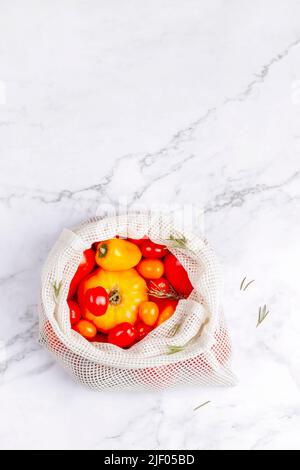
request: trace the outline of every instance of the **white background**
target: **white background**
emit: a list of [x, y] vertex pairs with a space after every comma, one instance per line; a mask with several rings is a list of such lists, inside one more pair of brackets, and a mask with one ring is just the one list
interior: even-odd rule
[[[300, 198], [300, 2], [295, 0], [230, 1], [166, 0], [140, 1], [0, 0], [0, 313], [0, 339], [7, 356], [0, 369], [0, 448], [185, 449], [247, 449], [300, 448], [300, 322], [299, 303], [300, 229], [299, 220]], [[37, 343], [37, 302], [41, 268], [49, 250], [62, 229], [93, 215], [100, 203], [117, 202], [121, 196], [129, 201], [192, 203], [205, 208], [206, 235], [214, 246], [223, 265], [225, 280], [224, 305], [234, 349], [233, 368], [239, 379], [239, 386], [229, 389], [192, 388], [158, 393], [95, 393], [78, 386]], [[256, 329], [258, 307], [266, 303], [271, 311], [268, 318]], [[238, 289], [244, 275], [256, 282], [243, 294]], [[195, 412], [194, 407], [207, 400], [212, 402]]]

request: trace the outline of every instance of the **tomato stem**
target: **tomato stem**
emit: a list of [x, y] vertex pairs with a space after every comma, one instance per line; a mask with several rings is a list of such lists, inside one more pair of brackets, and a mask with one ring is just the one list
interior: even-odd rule
[[100, 258], [104, 258], [107, 254], [108, 250], [108, 245], [105, 243], [104, 243], [100, 245], [98, 249], [98, 255]]
[[109, 300], [110, 304], [115, 305], [119, 305], [121, 303], [122, 299], [119, 289], [117, 287], [113, 289], [112, 290], [109, 294]]

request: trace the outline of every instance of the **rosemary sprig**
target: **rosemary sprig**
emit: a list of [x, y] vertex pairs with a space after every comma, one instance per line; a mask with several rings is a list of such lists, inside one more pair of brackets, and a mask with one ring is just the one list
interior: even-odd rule
[[[165, 292], [161, 289], [158, 287], [151, 281], [150, 283], [150, 288], [148, 288], [148, 295], [160, 299], [166, 299], [179, 300], [184, 298], [185, 297], [180, 295], [170, 286], [169, 292]], [[153, 287], [151, 287], [152, 283]]]
[[195, 407], [193, 411], [196, 411], [201, 408], [205, 406], [210, 403], [212, 402], [209, 400]]
[[242, 281], [240, 287], [240, 291], [245, 291], [251, 284], [255, 282], [255, 280], [254, 279], [245, 284], [247, 278], [245, 277]]
[[258, 319], [256, 327], [258, 327], [268, 315], [269, 314], [269, 310], [267, 310], [267, 306], [265, 304], [263, 307], [259, 307]]
[[55, 300], [57, 300], [59, 296], [62, 285], [62, 281], [58, 282], [56, 280], [53, 284], [53, 287]]
[[175, 325], [172, 331], [174, 337], [176, 334], [177, 334], [181, 326], [181, 323], [177, 323], [179, 324]]
[[167, 238], [167, 241], [172, 242], [174, 247], [185, 249], [187, 248], [187, 238], [183, 235], [178, 235], [176, 236], [171, 234], [169, 238]]
[[183, 351], [185, 348], [185, 346], [168, 346], [169, 350], [166, 354], [169, 355], [177, 353]]

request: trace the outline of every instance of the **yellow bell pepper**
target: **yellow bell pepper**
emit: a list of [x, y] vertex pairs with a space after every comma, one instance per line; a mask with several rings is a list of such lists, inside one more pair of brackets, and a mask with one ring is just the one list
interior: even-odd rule
[[[139, 275], [135, 269], [126, 270], [115, 272], [110, 272], [102, 269], [98, 269], [81, 282], [78, 292], [78, 301], [82, 311], [83, 317], [93, 322], [99, 331], [106, 332], [120, 323], [127, 322], [134, 325], [137, 319], [139, 306], [141, 302], [148, 300], [146, 281]], [[97, 316], [88, 311], [84, 303], [84, 296], [87, 290], [99, 286], [105, 287], [109, 297], [109, 305], [105, 314]]]
[[140, 250], [138, 246], [126, 240], [114, 238], [103, 242], [99, 243], [97, 247], [96, 257], [95, 259], [97, 264], [104, 269], [108, 271], [117, 271], [124, 270], [132, 268], [138, 264], [141, 259], [142, 255]]

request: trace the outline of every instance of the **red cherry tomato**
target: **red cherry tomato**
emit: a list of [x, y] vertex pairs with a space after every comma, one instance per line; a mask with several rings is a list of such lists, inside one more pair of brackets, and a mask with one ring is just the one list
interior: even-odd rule
[[140, 321], [136, 323], [135, 327], [137, 331], [138, 336], [137, 340], [139, 341], [142, 339], [152, 331], [153, 328], [151, 326], [147, 325]]
[[169, 307], [172, 307], [174, 310], [175, 311], [179, 301], [174, 299], [157, 299], [156, 302], [159, 308], [159, 313], [161, 314], [163, 311], [164, 310]]
[[113, 328], [109, 331], [108, 338], [108, 342], [115, 345], [123, 348], [131, 346], [136, 340], [138, 336], [138, 333], [135, 327], [129, 323], [125, 322], [118, 325]]
[[106, 313], [108, 306], [109, 302], [109, 298], [107, 292], [104, 288], [99, 286], [94, 288], [88, 289], [84, 297], [85, 306], [90, 312], [96, 316], [100, 316]]
[[108, 339], [107, 335], [105, 334], [97, 333], [95, 337], [90, 340], [90, 342], [107, 343]]
[[95, 265], [95, 252], [91, 249], [89, 249], [84, 251], [82, 259], [80, 264], [71, 282], [69, 291], [68, 298], [72, 298], [75, 294], [78, 286], [81, 280], [92, 271]]
[[168, 252], [167, 246], [163, 245], [157, 244], [151, 241], [152, 240], [147, 240], [142, 243], [142, 244], [140, 248], [143, 256], [145, 258], [155, 259], [159, 259], [165, 256]]
[[[169, 283], [164, 277], [160, 277], [162, 278], [150, 280], [147, 284], [148, 289], [149, 293], [149, 300], [156, 302], [157, 299], [159, 299], [159, 294], [166, 294], [170, 293], [171, 288]], [[150, 291], [151, 292], [156, 293], [156, 295], [151, 295]]]
[[168, 281], [163, 277], [162, 277], [158, 279], [149, 280], [148, 285], [149, 290], [158, 290], [163, 293], [169, 293], [170, 291], [170, 285]]
[[85, 338], [90, 340], [91, 339], [95, 338], [97, 334], [97, 330], [94, 324], [91, 322], [87, 320], [80, 320], [78, 323], [73, 326], [73, 329], [79, 333]]
[[173, 254], [169, 253], [166, 257], [164, 261], [165, 273], [167, 279], [170, 283], [173, 288], [180, 294], [187, 296], [192, 292], [193, 288], [186, 271], [177, 258]]
[[140, 245], [144, 243], [148, 238], [147, 236], [142, 237], [144, 238], [138, 239], [128, 238], [128, 242], [129, 241], [139, 246]]
[[70, 319], [71, 325], [75, 325], [81, 318], [81, 311], [79, 306], [75, 301], [69, 300], [68, 301], [69, 308], [70, 314]]

